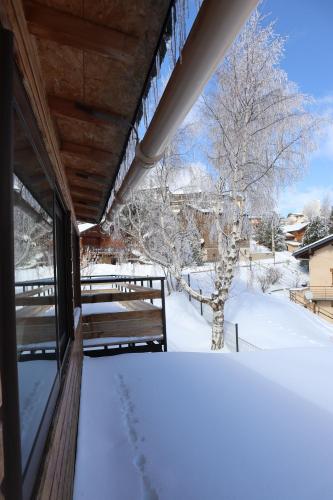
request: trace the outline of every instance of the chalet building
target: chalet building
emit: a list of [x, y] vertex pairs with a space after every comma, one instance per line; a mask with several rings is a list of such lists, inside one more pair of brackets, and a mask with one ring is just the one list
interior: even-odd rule
[[[164, 299], [164, 279], [157, 277], [80, 277], [80, 238], [77, 221], [107, 224], [107, 215], [126, 199], [130, 190], [157, 161], [256, 4], [256, 0], [225, 2], [218, 0], [204, 0], [170, 78], [141, 141], [137, 140], [137, 130], [142, 118], [146, 118], [145, 100], [171, 41], [180, 40], [174, 33], [181, 18], [173, 0], [127, 0], [120, 1], [78, 0], [7, 0], [0, 4], [0, 276], [0, 377], [1, 381], [0, 444], [0, 471], [1, 495], [7, 500], [71, 500], [73, 491], [83, 354], [93, 357], [124, 352], [167, 351]], [[90, 234], [104, 242], [102, 234]], [[90, 306], [95, 303], [99, 306], [98, 312]]]
[[328, 321], [333, 322], [333, 235], [329, 235], [315, 242], [302, 247], [293, 254], [297, 259], [304, 259], [309, 261], [309, 277], [310, 285], [306, 289], [293, 291], [292, 295], [296, 299]]
[[303, 238], [309, 222], [296, 222], [292, 224], [288, 224], [283, 226], [282, 228], [284, 235], [288, 251], [293, 252], [301, 245]]
[[132, 262], [138, 261], [138, 257], [134, 255], [126, 245], [124, 241], [120, 239], [112, 237], [109, 231], [107, 232], [103, 231], [103, 227], [99, 224], [94, 225], [92, 224], [79, 224], [81, 253], [84, 255], [89, 253], [94, 255], [95, 262], [98, 263], [115, 264], [120, 261], [125, 260]]

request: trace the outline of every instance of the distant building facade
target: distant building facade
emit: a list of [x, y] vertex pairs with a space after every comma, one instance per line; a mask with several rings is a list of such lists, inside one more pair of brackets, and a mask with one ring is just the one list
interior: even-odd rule
[[304, 306], [308, 302], [314, 312], [333, 322], [333, 234], [332, 234], [299, 249], [293, 255], [298, 259], [305, 259], [309, 261], [309, 276], [310, 286], [303, 293], [305, 301]]

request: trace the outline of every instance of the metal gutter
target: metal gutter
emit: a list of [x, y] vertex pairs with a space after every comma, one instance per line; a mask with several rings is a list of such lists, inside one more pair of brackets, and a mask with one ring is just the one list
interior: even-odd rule
[[149, 126], [143, 139], [137, 146], [136, 154], [120, 188], [115, 194], [115, 199], [111, 206], [111, 210], [124, 203], [131, 191], [135, 188], [145, 175], [162, 157], [167, 146], [195, 102], [202, 92], [206, 84], [214, 72], [247, 19], [257, 4], [258, 0], [204, 0], [184, 47], [181, 56], [176, 65]]

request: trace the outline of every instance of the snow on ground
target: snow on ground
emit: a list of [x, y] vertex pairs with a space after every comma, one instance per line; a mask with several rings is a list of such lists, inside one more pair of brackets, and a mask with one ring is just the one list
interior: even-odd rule
[[84, 359], [75, 484], [74, 500], [205, 500], [268, 500], [331, 500], [333, 490], [333, 479], [331, 461], [333, 445], [333, 393], [331, 389], [333, 374], [333, 349], [307, 348], [232, 354], [174, 353], [133, 354], [94, 359]]
[[204, 352], [210, 352], [211, 327], [205, 319], [195, 310], [193, 306], [182, 293], [174, 293], [166, 299], [166, 310], [167, 328], [168, 350], [171, 351]]
[[226, 306], [226, 318], [232, 322], [238, 323], [240, 337], [249, 342], [261, 348], [268, 349], [317, 345], [322, 346], [333, 346], [333, 326], [304, 308], [282, 297], [277, 297], [254, 290], [239, 287], [239, 293], [236, 292], [237, 284], [232, 295]]
[[[273, 260], [266, 260], [254, 264], [252, 279], [249, 266], [241, 266], [234, 281], [229, 299], [226, 305], [226, 321], [239, 324], [239, 337], [262, 349], [270, 349], [294, 347], [321, 346], [333, 346], [333, 325], [290, 301], [288, 289], [296, 284], [296, 279], [300, 282], [306, 281], [308, 277], [301, 269], [297, 260], [293, 258], [289, 252], [277, 252], [276, 257], [277, 266], [282, 272], [282, 279], [270, 289], [271, 293], [262, 293], [254, 278], [257, 271], [261, 272], [268, 266], [273, 265]], [[176, 292], [166, 298], [166, 311], [168, 346], [170, 351], [206, 352], [210, 350], [211, 327], [208, 321], [211, 317], [205, 308], [205, 318], [200, 316], [199, 312], [184, 294]], [[114, 266], [102, 264], [95, 266], [94, 274], [105, 274], [162, 275], [160, 268], [155, 266], [132, 264]], [[209, 271], [211, 265], [187, 270], [191, 273], [191, 282], [194, 287], [208, 293], [212, 292], [213, 272]]]

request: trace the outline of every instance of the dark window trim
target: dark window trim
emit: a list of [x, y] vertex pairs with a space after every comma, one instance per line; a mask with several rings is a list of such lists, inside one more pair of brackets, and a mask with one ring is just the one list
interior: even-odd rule
[[3, 406], [2, 415], [3, 421], [4, 477], [4, 493], [6, 498], [22, 499], [22, 481], [21, 458], [20, 425], [18, 387], [18, 376], [16, 356], [16, 324], [15, 301], [14, 252], [13, 196], [13, 150], [12, 135], [13, 113], [13, 73], [14, 69], [13, 48], [13, 37], [12, 33], [0, 27], [0, 164], [0, 251], [1, 255], [0, 264], [0, 364]]
[[[23, 79], [18, 68], [15, 64], [13, 83], [14, 102], [15, 110], [20, 118], [25, 127], [26, 134], [30, 141], [31, 145], [35, 152], [35, 153], [38, 158], [47, 179], [52, 189], [56, 189], [56, 184], [54, 172], [40, 131], [23, 84]], [[38, 201], [38, 192], [37, 194], [33, 192], [27, 182], [26, 183], [23, 178], [22, 181], [36, 198]]]

